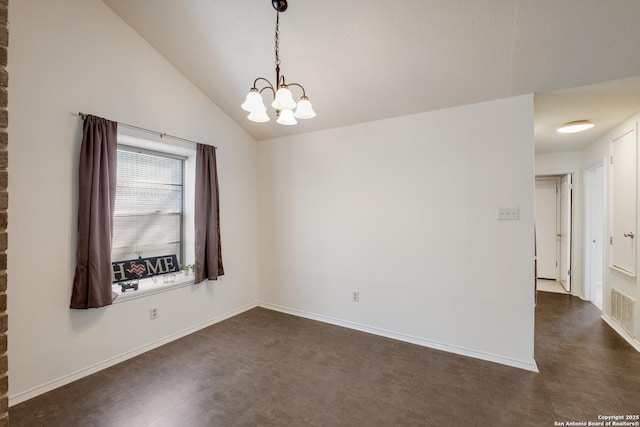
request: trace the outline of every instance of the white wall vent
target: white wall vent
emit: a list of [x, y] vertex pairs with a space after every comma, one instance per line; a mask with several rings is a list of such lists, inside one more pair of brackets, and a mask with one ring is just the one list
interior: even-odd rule
[[634, 311], [635, 307], [635, 301], [626, 295], [614, 288], [611, 288], [611, 317], [632, 336], [635, 336], [632, 332], [633, 328]]

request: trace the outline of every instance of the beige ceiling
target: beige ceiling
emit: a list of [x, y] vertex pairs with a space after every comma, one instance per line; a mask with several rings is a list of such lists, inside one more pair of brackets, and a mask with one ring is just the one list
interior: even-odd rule
[[565, 121], [587, 118], [594, 120], [600, 130], [639, 111], [637, 80], [631, 79], [633, 94], [615, 82], [589, 93], [562, 90], [640, 76], [640, 0], [289, 0], [289, 9], [281, 15], [280, 34], [281, 69], [288, 81], [304, 85], [318, 115], [291, 128], [273, 122], [260, 124], [249, 122], [240, 106], [254, 79], [259, 75], [275, 81], [273, 39], [276, 13], [267, 0], [102, 0], [229, 115], [259, 140], [536, 92], [536, 150], [543, 152], [576, 149], [594, 135], [561, 141], [547, 130]]
[[[535, 94], [535, 136], [537, 153], [545, 153], [559, 151], [577, 151], [598, 139], [620, 123], [640, 112], [640, 77], [636, 77], [569, 89], [539, 94]], [[595, 125], [592, 129], [585, 132], [573, 134], [561, 134], [557, 132], [558, 125], [575, 120], [591, 120]]]

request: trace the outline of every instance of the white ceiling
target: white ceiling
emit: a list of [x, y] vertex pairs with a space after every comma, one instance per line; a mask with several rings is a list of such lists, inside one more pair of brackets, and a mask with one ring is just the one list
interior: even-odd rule
[[[640, 1], [634, 0], [316, 0], [289, 0], [289, 9], [280, 16], [280, 66], [288, 82], [303, 83], [318, 117], [287, 127], [271, 122], [259, 124], [248, 121], [240, 105], [256, 77], [262, 76], [275, 81], [273, 42], [276, 13], [268, 0], [102, 0], [230, 116], [258, 140], [445, 108], [528, 93], [541, 94], [536, 97], [536, 143], [538, 152], [573, 150], [593, 140], [593, 135], [620, 122], [640, 110], [638, 80], [628, 78], [640, 76]], [[588, 135], [573, 135], [569, 141], [561, 141], [548, 130], [565, 121], [591, 118], [598, 126]], [[562, 90], [621, 79], [626, 80], [588, 89]]]

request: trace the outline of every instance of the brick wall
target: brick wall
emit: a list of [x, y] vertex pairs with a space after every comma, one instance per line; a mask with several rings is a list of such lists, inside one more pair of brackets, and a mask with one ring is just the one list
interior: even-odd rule
[[7, 63], [8, 37], [8, 0], [0, 0], [0, 427], [9, 426], [8, 409], [8, 374], [7, 341], [8, 320], [7, 315], [7, 250], [8, 240], [7, 236], [8, 222], [8, 136], [7, 132], [8, 122], [8, 74], [6, 69]]

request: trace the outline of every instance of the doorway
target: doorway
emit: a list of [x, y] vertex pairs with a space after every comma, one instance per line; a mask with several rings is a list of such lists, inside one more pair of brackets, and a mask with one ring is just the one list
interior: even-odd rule
[[571, 261], [572, 199], [572, 174], [564, 175], [542, 176], [536, 177], [535, 188], [535, 206], [537, 274], [538, 289], [552, 292], [571, 293]]
[[598, 163], [586, 169], [585, 174], [586, 205], [585, 214], [586, 243], [587, 241], [585, 258], [588, 263], [586, 270], [586, 287], [588, 299], [600, 310], [602, 310], [603, 296], [604, 236], [604, 168], [603, 161]]

